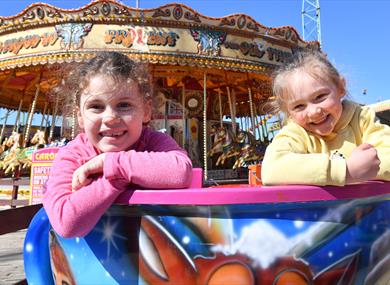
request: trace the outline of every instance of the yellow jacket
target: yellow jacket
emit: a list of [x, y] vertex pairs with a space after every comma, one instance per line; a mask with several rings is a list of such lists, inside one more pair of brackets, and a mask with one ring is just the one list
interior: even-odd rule
[[375, 117], [375, 112], [367, 107], [362, 107], [355, 103], [344, 100], [343, 105], [343, 112], [332, 133], [324, 137], [312, 134], [290, 120], [275, 137], [267, 149], [262, 165], [262, 181], [263, 185], [285, 184], [341, 185], [345, 185], [346, 175], [346, 160], [357, 146], [363, 143], [369, 143], [375, 147], [381, 163], [377, 178], [381, 180], [390, 180], [390, 127], [379, 122]]

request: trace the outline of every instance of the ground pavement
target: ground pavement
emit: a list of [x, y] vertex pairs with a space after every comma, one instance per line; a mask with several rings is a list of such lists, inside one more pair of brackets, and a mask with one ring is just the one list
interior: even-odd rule
[[24, 279], [25, 279], [23, 260], [23, 244], [26, 230], [22, 230], [17, 232], [1, 235], [0, 236], [0, 284], [3, 285], [14, 284]]
[[[27, 230], [21, 230], [16, 232], [0, 235], [0, 285], [5, 285], [14, 284], [24, 279], [25, 279], [24, 267], [23, 260], [23, 247], [25, 235]], [[9, 194], [5, 194], [0, 191], [0, 199], [11, 199]], [[28, 196], [21, 194], [17, 199], [28, 199]], [[0, 211], [3, 210], [10, 209], [10, 206], [0, 206]], [[6, 223], [7, 221], [0, 220], [0, 223]]]

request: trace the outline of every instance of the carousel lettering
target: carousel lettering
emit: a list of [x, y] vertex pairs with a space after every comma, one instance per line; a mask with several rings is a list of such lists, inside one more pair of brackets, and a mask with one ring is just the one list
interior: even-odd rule
[[54, 160], [54, 159], [56, 155], [56, 153], [37, 153], [35, 156], [35, 160], [38, 161], [50, 161]]
[[290, 57], [291, 59], [292, 54], [288, 52], [282, 51], [274, 48], [268, 47], [267, 50], [268, 59], [272, 61], [281, 62], [286, 62]]
[[[36, 174], [48, 174], [50, 171], [50, 167], [41, 167], [39, 168], [34, 168], [33, 173]], [[52, 159], [50, 160], [54, 159], [55, 155], [54, 155]]]
[[127, 30], [110, 30], [106, 31], [104, 39], [105, 43], [108, 44], [114, 43], [115, 44], [121, 44], [129, 49], [135, 43], [142, 45], [148, 44], [146, 45], [172, 46], [176, 46], [176, 41], [179, 37], [176, 33], [170, 32], [169, 33], [163, 32], [145, 32], [143, 28], [131, 28]]
[[23, 37], [6, 40], [4, 43], [0, 41], [0, 53], [4, 54], [10, 52], [16, 54], [18, 54], [22, 48], [27, 49], [29, 49], [36, 48], [42, 41], [42, 45], [45, 46], [52, 45], [56, 42], [57, 38], [56, 34], [52, 33], [46, 33], [41, 36], [34, 34], [36, 35], [29, 35], [23, 38]]
[[49, 45], [54, 45], [58, 38], [57, 34], [55, 33], [45, 33], [41, 36], [42, 46], [47, 47]]
[[265, 52], [259, 49], [258, 46], [252, 43], [242, 42], [240, 46], [240, 50], [244, 55], [248, 55], [248, 54], [253, 57], [261, 58], [264, 56]]
[[40, 36], [36, 35], [30, 35], [23, 38], [13, 39], [6, 40], [2, 46], [2, 53], [13, 52], [11, 53], [18, 54], [21, 49], [23, 48], [27, 49], [32, 48], [34, 48], [39, 44], [40, 40]]
[[112, 43], [117, 44], [121, 44], [126, 47], [128, 48], [132, 46], [136, 35], [134, 31], [128, 30], [130, 31], [120, 30], [117, 31], [113, 30], [108, 30], [106, 32], [104, 40], [106, 44], [110, 44]]
[[150, 45], [166, 46], [167, 45], [171, 47], [175, 46], [176, 45], [176, 41], [179, 37], [179, 35], [173, 32], [166, 33], [164, 32], [150, 32], [148, 36], [147, 44]]
[[248, 55], [254, 57], [261, 58], [264, 56], [265, 52], [259, 48], [257, 44], [245, 42], [238, 43], [232, 42], [225, 42], [225, 47], [229, 49], [240, 50], [242, 54], [243, 54], [246, 56]]

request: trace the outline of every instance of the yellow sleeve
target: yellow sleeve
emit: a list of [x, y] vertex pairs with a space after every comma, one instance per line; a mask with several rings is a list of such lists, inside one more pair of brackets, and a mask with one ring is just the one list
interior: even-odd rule
[[345, 160], [341, 158], [330, 160], [328, 153], [308, 153], [308, 148], [309, 138], [306, 132], [297, 128], [291, 127], [287, 125], [274, 139], [267, 149], [265, 155], [262, 165], [262, 185], [291, 184], [331, 185], [336, 185], [341, 186], [345, 184], [346, 166]]
[[390, 180], [390, 126], [382, 124], [379, 121], [375, 116], [375, 112], [367, 107], [363, 107], [360, 116], [360, 130], [362, 134], [362, 143], [368, 143], [372, 145], [376, 148], [379, 160], [380, 160], [380, 169], [378, 173], [377, 179], [384, 180]]

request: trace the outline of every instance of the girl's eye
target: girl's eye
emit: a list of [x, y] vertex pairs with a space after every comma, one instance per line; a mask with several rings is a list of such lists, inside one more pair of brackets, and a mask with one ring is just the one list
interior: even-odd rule
[[124, 111], [132, 109], [132, 105], [128, 102], [122, 102], [118, 104], [117, 107], [120, 110]]
[[293, 106], [292, 110], [296, 112], [299, 111], [303, 110], [304, 108], [304, 104], [300, 104]]
[[86, 107], [87, 110], [90, 110], [96, 112], [104, 110], [105, 106], [101, 104], [95, 103], [90, 103], [92, 104], [88, 104]]
[[327, 98], [328, 93], [322, 93], [315, 97], [315, 101], [318, 102], [320, 102]]

